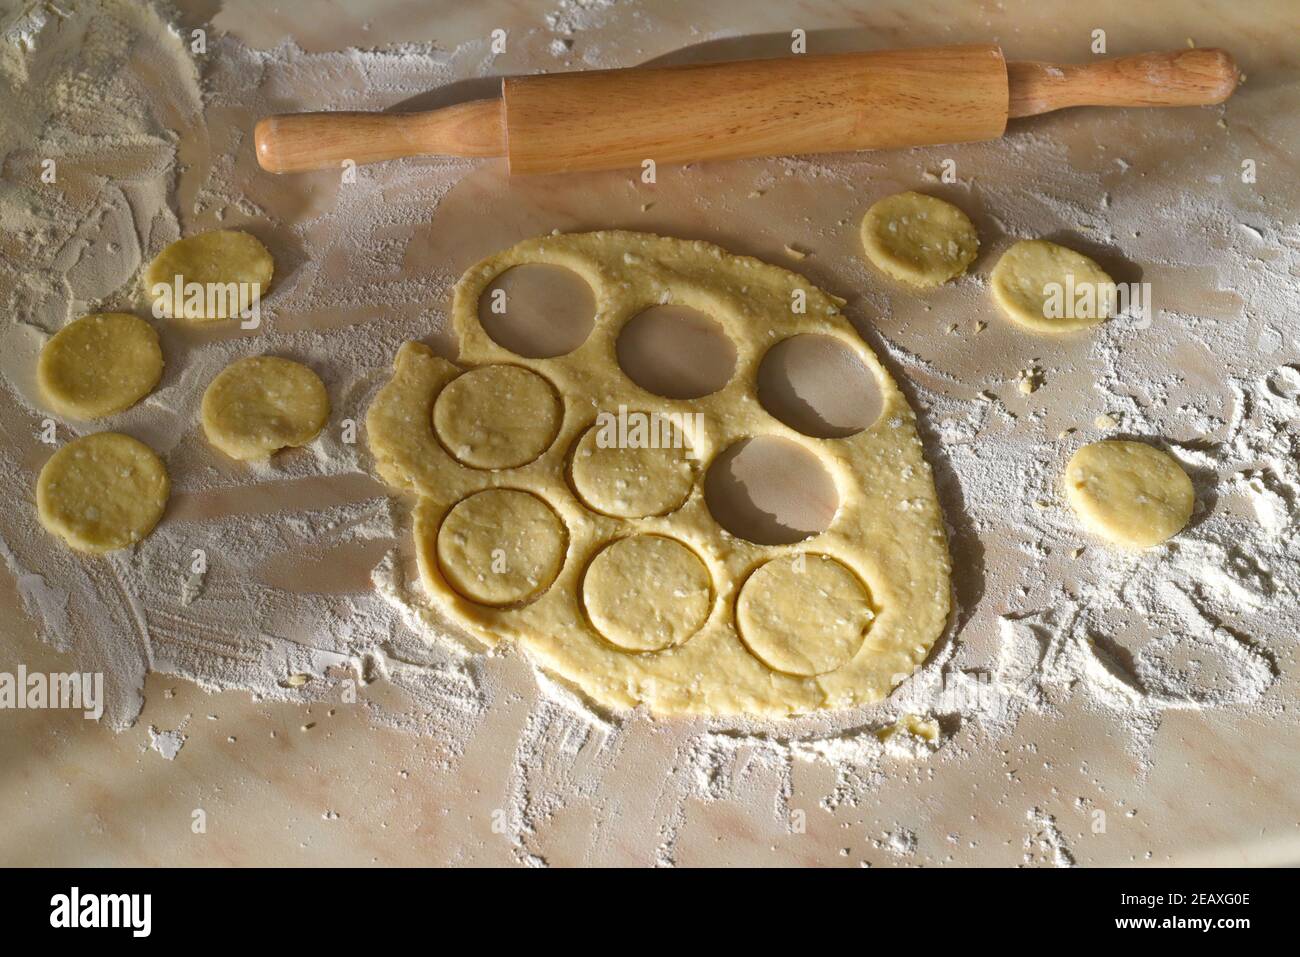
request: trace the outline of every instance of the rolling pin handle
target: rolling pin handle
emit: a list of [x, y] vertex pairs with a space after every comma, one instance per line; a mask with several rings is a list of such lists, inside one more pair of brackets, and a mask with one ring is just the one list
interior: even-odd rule
[[482, 99], [419, 113], [320, 112], [276, 115], [263, 118], [256, 124], [254, 136], [258, 164], [266, 171], [280, 173], [336, 168], [348, 161], [362, 164], [410, 156], [432, 154], [472, 157], [501, 156], [505, 151], [505, 134], [501, 99]]
[[1075, 106], [1146, 107], [1195, 106], [1221, 103], [1231, 96], [1238, 82], [1238, 71], [1232, 58], [1226, 51], [1218, 49], [1190, 49], [1180, 51], [1138, 54], [1079, 65], [1054, 64], [1032, 61], [1008, 62], [1009, 118], [1031, 116]]

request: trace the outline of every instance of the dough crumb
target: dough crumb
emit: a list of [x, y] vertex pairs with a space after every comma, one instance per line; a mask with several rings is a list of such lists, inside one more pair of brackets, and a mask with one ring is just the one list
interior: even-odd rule
[[1034, 393], [1043, 385], [1045, 380], [1041, 369], [1034, 366], [1020, 370], [1018, 377], [1018, 390], [1023, 394], [1028, 395]]

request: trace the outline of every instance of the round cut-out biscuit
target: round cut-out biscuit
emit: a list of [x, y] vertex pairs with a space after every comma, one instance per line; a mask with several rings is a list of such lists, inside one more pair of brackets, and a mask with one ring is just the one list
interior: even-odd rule
[[712, 600], [710, 576], [703, 562], [686, 545], [658, 535], [640, 535], [618, 540], [599, 552], [589, 565], [582, 584], [583, 603], [591, 621], [600, 634], [616, 646], [631, 651], [656, 651], [684, 642], [697, 632], [708, 616]]
[[146, 321], [124, 312], [86, 315], [63, 328], [45, 344], [38, 361], [38, 380], [46, 400], [59, 413], [81, 419], [97, 419], [129, 408], [151, 391], [162, 377], [163, 359], [157, 332]]
[[681, 429], [675, 427], [671, 421], [633, 411], [622, 420], [633, 425], [620, 428], [617, 417], [598, 422], [585, 432], [575, 447], [570, 467], [574, 489], [585, 504], [602, 514], [624, 518], [640, 518], [667, 514], [680, 507], [690, 495], [695, 477]]
[[45, 528], [63, 539], [72, 549], [90, 553], [103, 553], [132, 545], [151, 532], [163, 514], [169, 495], [169, 479], [160, 458], [145, 444], [124, 434], [107, 432], [81, 437], [58, 450], [43, 466], [37, 482], [38, 515]]
[[201, 409], [201, 419], [205, 434], [212, 445], [233, 458], [243, 460], [262, 459], [283, 448], [306, 445], [318, 435], [330, 415], [329, 397], [323, 384], [314, 371], [299, 363], [278, 357], [256, 356], [234, 361], [215, 378], [204, 393]]
[[764, 663], [777, 670], [798, 675], [817, 675], [835, 670], [850, 660], [858, 650], [874, 615], [869, 594], [860, 580], [841, 563], [826, 555], [802, 553], [775, 559], [761, 566], [745, 581], [737, 605], [737, 623], [746, 644]]
[[433, 419], [436, 432], [449, 452], [460, 462], [478, 469], [502, 469], [519, 467], [533, 461], [551, 445], [557, 435], [563, 415], [563, 408], [554, 390], [542, 377], [527, 369], [512, 365], [489, 365], [469, 370], [440, 392], [434, 407]]
[[1195, 501], [1192, 483], [1177, 461], [1167, 454], [1144, 443], [1122, 440], [1105, 440], [1081, 447], [1072, 457], [1066, 467], [1065, 483], [1068, 500], [1088, 530], [1114, 543], [1135, 548], [1149, 547], [1165, 541], [1180, 531], [1191, 517]]
[[910, 191], [883, 198], [869, 209], [862, 223], [862, 240], [867, 257], [876, 266], [891, 277], [919, 287], [935, 287], [962, 274], [977, 255], [979, 246], [978, 234], [969, 217], [954, 205], [924, 194]]
[[1081, 253], [1044, 240], [1027, 240], [1015, 243], [1000, 258], [990, 277], [993, 298], [1005, 314], [1017, 324], [1038, 332], [1065, 332], [1091, 327], [1110, 317], [1116, 306], [1116, 284], [1096, 262]]
[[449, 510], [437, 533], [437, 558], [443, 577], [460, 595], [484, 605], [509, 605], [529, 600], [550, 587], [564, 561], [566, 538], [563, 524], [553, 510], [536, 495], [514, 489], [489, 489], [468, 497]]
[[248, 233], [234, 230], [218, 230], [183, 238], [165, 247], [144, 271], [144, 287], [158, 317], [207, 321], [243, 316], [267, 293], [274, 270], [274, 263], [270, 253], [260, 241]]
[[[566, 409], [554, 441], [525, 468], [510, 473], [481, 470], [458, 461], [435, 430], [433, 409], [441, 394], [465, 373], [420, 343], [406, 343], [396, 355], [393, 374], [369, 408], [366, 431], [377, 470], [390, 486], [414, 496], [415, 553], [426, 592], [440, 617], [488, 645], [513, 640], [535, 663], [608, 708], [644, 707], [656, 714], [781, 716], [878, 702], [919, 665], [946, 625], [950, 598], [950, 572], [943, 519], [912, 411], [892, 378], [841, 312], [841, 303], [798, 274], [703, 243], [616, 231], [540, 237], [504, 250], [469, 269], [457, 285], [450, 316], [464, 368], [519, 363], [479, 325], [478, 313], [483, 294], [502, 273], [521, 264], [544, 264], [572, 270], [595, 294], [595, 322], [586, 340], [569, 354], [526, 362], [563, 397]], [[730, 449], [751, 439], [796, 444], [826, 479], [816, 489], [811, 551], [832, 556], [859, 580], [876, 614], [865, 637], [848, 656], [852, 639], [839, 640], [830, 653], [797, 647], [807, 666], [768, 652], [778, 665], [817, 672], [802, 675], [768, 663], [749, 648], [736, 625], [736, 602], [750, 573], [790, 551], [727, 534], [709, 508], [702, 475]], [[536, 496], [554, 511], [565, 537], [567, 555], [549, 588], [513, 603], [523, 588], [495, 598], [501, 605], [470, 600], [445, 573], [438, 536], [448, 512], [507, 478], [512, 489]], [[654, 512], [641, 516], [610, 514], [589, 502], [609, 502], [572, 472], [575, 451], [598, 416], [622, 408], [690, 416], [693, 488], [676, 508], [607, 509]], [[839, 438], [810, 438], [774, 419], [759, 402], [755, 373], [772, 344], [803, 334], [831, 337], [864, 367], [878, 387], [879, 413], [860, 431]], [[619, 368], [618, 336], [632, 318], [662, 303], [694, 310], [713, 320], [735, 349], [735, 372], [719, 389], [701, 397], [646, 401], [646, 393]], [[617, 641], [657, 645], [642, 633], [641, 596], [663, 572], [661, 560], [619, 562], [625, 600], [606, 610], [601, 627], [587, 606], [584, 579], [607, 543], [638, 540], [645, 535], [681, 544], [707, 571], [712, 599], [708, 615], [691, 637], [641, 653]], [[481, 530], [490, 543], [517, 530], [495, 513]], [[671, 603], [656, 605], [658, 615], [679, 614]], [[676, 624], [656, 633], [682, 635], [688, 629]], [[532, 537], [555, 542], [555, 529]], [[478, 563], [490, 561], [490, 544]]]

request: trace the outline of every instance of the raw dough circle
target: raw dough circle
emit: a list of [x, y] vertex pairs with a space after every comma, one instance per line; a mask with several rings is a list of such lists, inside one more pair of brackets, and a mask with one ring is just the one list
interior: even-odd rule
[[542, 377], [523, 367], [501, 364], [476, 367], [456, 378], [438, 395], [433, 412], [434, 427], [445, 448], [460, 462], [478, 469], [515, 468], [531, 462], [549, 448], [558, 433], [563, 416], [562, 405], [552, 386]]
[[528, 492], [511, 489], [487, 489], [462, 500], [447, 513], [437, 533], [437, 558], [443, 577], [461, 595], [480, 604], [497, 606], [524, 603], [545, 591], [555, 579], [563, 564], [568, 541], [564, 525], [553, 509], [540, 498]]
[[53, 336], [42, 349], [38, 362], [38, 381], [48, 402], [59, 413], [81, 419], [97, 419], [129, 408], [152, 390], [161, 378], [163, 362], [158, 335], [150, 324], [133, 315], [122, 313], [90, 314], [75, 321]]
[[[273, 275], [274, 263], [270, 253], [260, 241], [250, 234], [234, 230], [218, 230], [183, 238], [165, 247], [146, 269], [144, 279], [145, 293], [154, 304], [155, 315], [196, 320], [216, 320], [244, 314], [268, 289]], [[202, 285], [203, 298], [201, 302], [189, 299], [190, 284]], [[161, 284], [171, 290], [167, 295], [157, 296], [154, 289]], [[181, 297], [174, 295], [177, 276], [182, 282]], [[238, 284], [235, 289], [227, 289], [231, 283]]]
[[1088, 530], [1114, 543], [1139, 548], [1159, 544], [1180, 531], [1191, 517], [1195, 501], [1192, 483], [1177, 461], [1167, 454], [1144, 443], [1120, 440], [1105, 440], [1082, 447], [1071, 458], [1066, 469], [1066, 491], [1069, 502]]
[[330, 402], [324, 385], [313, 371], [300, 363], [272, 356], [255, 356], [234, 361], [215, 378], [204, 393], [201, 410], [202, 425], [209, 442], [232, 458], [250, 460], [265, 458], [281, 448], [302, 446], [313, 440], [327, 421], [330, 413]]
[[756, 570], [743, 585], [737, 605], [737, 625], [746, 644], [757, 657], [774, 670], [799, 675], [821, 675], [841, 667], [857, 653], [874, 614], [866, 587], [847, 567], [827, 555], [804, 553], [773, 559]]
[[128, 546], [146, 536], [162, 517], [169, 495], [169, 480], [161, 460], [146, 444], [123, 434], [107, 432], [89, 435], [73, 441], [56, 452], [43, 466], [37, 482], [38, 514], [43, 525], [77, 551], [101, 553]]
[[698, 631], [707, 619], [712, 602], [711, 576], [703, 562], [690, 548], [675, 540], [657, 535], [638, 535], [616, 541], [599, 552], [589, 565], [582, 583], [582, 599], [589, 619], [600, 634], [617, 647], [630, 651], [655, 651], [683, 643]]
[[893, 278], [921, 287], [935, 287], [963, 273], [977, 255], [979, 244], [978, 234], [969, 217], [956, 206], [928, 195], [910, 191], [883, 198], [869, 209], [862, 223], [862, 240], [866, 254], [872, 263]]
[[[1088, 257], [1065, 247], [1043, 240], [1027, 240], [1015, 243], [1000, 258], [991, 275], [992, 295], [999, 306], [1016, 323], [1036, 331], [1057, 332], [1083, 329], [1100, 323], [1112, 314], [1115, 302], [1115, 283], [1099, 265]], [[1049, 284], [1059, 288], [1061, 318], [1049, 317]], [[1091, 308], [1083, 301], [1081, 310], [1075, 307], [1078, 295], [1090, 295], [1094, 304]]]
[[[672, 429], [672, 444], [682, 443], [682, 447], [620, 447], [616, 444], [602, 446], [602, 425], [598, 422], [584, 433], [575, 447], [570, 469], [573, 486], [579, 497], [592, 509], [603, 514], [621, 518], [638, 518], [668, 514], [681, 506], [689, 496], [695, 477], [680, 430]], [[665, 420], [655, 420], [662, 423], [661, 428], [671, 428]], [[618, 439], [606, 433], [605, 439]]]

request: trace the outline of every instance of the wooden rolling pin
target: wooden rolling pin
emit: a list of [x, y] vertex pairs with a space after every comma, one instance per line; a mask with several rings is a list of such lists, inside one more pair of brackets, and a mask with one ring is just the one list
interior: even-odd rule
[[421, 154], [507, 158], [511, 173], [545, 173], [633, 167], [650, 158], [659, 164], [744, 157], [904, 147], [996, 139], [1003, 134], [1007, 120], [1075, 106], [1191, 106], [1221, 103], [1231, 95], [1237, 83], [1237, 68], [1225, 50], [1197, 49], [1135, 55], [1078, 65], [1007, 61], [997, 45], [970, 45], [923, 49], [794, 57], [682, 66], [566, 73], [505, 78], [500, 99], [476, 100], [424, 113], [323, 112], [270, 116], [258, 122], [255, 135], [259, 164], [275, 174], [335, 167], [348, 160], [361, 164]]

